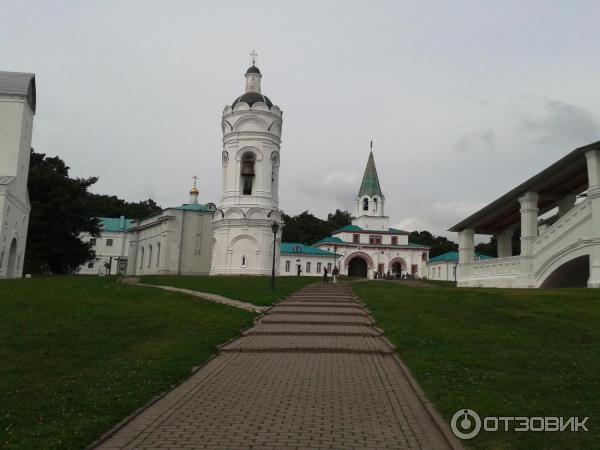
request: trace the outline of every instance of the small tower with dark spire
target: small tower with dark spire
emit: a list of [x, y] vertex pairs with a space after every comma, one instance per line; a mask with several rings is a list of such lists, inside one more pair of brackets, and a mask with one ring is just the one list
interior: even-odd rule
[[385, 201], [385, 197], [382, 192], [374, 160], [371, 141], [371, 149], [356, 201], [355, 214], [356, 218], [352, 222], [364, 229], [381, 230], [387, 230], [389, 226], [389, 217], [385, 215], [385, 211], [384, 207]]

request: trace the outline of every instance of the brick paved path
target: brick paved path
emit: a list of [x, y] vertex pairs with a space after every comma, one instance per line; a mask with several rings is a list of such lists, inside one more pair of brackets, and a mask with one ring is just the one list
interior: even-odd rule
[[456, 441], [447, 438], [447, 428], [429, 413], [411, 381], [394, 355], [392, 347], [370, 320], [368, 313], [346, 284], [307, 286], [273, 308], [240, 338], [222, 347], [219, 355], [179, 386], [138, 415], [97, 447], [103, 449], [129, 448], [134, 449], [314, 449], [319, 448], [352, 449], [390, 448], [395, 449], [439, 449], [460, 448]]

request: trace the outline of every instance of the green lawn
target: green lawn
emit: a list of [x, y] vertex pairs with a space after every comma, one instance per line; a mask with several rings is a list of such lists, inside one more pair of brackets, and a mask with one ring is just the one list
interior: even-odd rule
[[587, 433], [484, 432], [471, 441], [462, 441], [470, 448], [501, 449], [599, 449], [600, 445], [600, 294], [597, 290], [512, 290], [433, 288], [411, 288], [385, 282], [353, 283], [353, 289], [363, 300], [386, 335], [397, 347], [401, 357], [409, 367], [428, 396], [435, 404], [447, 421], [459, 408], [470, 408], [484, 416], [589, 416]]
[[237, 335], [239, 330], [252, 324], [254, 314], [242, 310], [160, 290], [119, 284], [112, 278], [84, 277], [58, 277], [0, 282], [0, 438], [0, 448], [33, 449], [83, 448], [126, 416], [158, 394], [189, 375], [192, 368], [207, 360], [218, 345]]
[[276, 277], [276, 290], [271, 290], [271, 277], [257, 276], [233, 276], [229, 277], [221, 276], [144, 276], [140, 278], [142, 283], [171, 286], [221, 295], [226, 297], [259, 305], [269, 305], [306, 285], [320, 281], [319, 277]]

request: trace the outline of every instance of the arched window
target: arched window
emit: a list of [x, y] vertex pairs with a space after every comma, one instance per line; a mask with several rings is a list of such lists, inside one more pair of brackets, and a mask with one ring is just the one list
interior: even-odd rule
[[245, 152], [242, 157], [241, 163], [241, 167], [242, 195], [252, 195], [253, 186], [253, 182], [255, 174], [255, 163], [256, 157], [253, 152]]
[[152, 252], [153, 248], [151, 244], [149, 247], [148, 257], [148, 261], [147, 266], [150, 267], [152, 262]]
[[368, 211], [369, 207], [369, 203], [368, 198], [364, 198], [363, 201], [363, 211]]
[[378, 200], [379, 199], [375, 198], [373, 200], [374, 204], [373, 209], [374, 212], [377, 212]]
[[158, 243], [157, 246], [156, 267], [157, 266], [159, 266], [160, 262], [161, 244], [162, 243]]
[[144, 248], [142, 245], [140, 252], [140, 263], [139, 268], [142, 269], [143, 269], [144, 255]]

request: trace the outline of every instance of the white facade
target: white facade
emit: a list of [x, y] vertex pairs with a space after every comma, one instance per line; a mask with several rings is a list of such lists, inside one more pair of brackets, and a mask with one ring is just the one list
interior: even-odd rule
[[367, 164], [359, 192], [356, 198], [355, 213], [357, 217], [352, 221], [352, 225], [345, 227], [333, 233], [331, 237], [326, 238], [313, 245], [318, 248], [341, 256], [338, 268], [341, 275], [369, 277], [393, 275], [397, 276], [408, 275], [419, 278], [427, 276], [426, 263], [428, 259], [429, 247], [408, 243], [408, 232], [389, 227], [389, 217], [385, 215], [385, 199], [380, 186], [372, 152], [371, 151]]
[[[458, 286], [521, 288], [552, 287], [600, 287], [600, 141], [575, 150], [537, 175], [451, 229], [459, 232], [459, 263]], [[484, 261], [474, 259], [474, 234], [496, 234], [498, 245], [498, 258]], [[512, 247], [512, 235], [520, 229], [521, 250], [519, 255], [513, 256]], [[539, 227], [539, 216], [555, 213], [550, 223]], [[576, 202], [578, 196], [582, 201]]]
[[339, 253], [335, 259], [333, 254], [313, 247], [295, 243], [282, 243], [281, 251], [279, 272], [280, 276], [303, 276], [322, 277], [324, 272], [326, 268], [330, 277], [337, 259], [338, 267], [341, 256]]
[[95, 253], [95, 258], [79, 267], [77, 273], [81, 275], [95, 275], [104, 274], [109, 275], [120, 274], [122, 275], [126, 273], [129, 248], [129, 236], [128, 229], [132, 221], [123, 217], [118, 218], [99, 218], [101, 231], [100, 236], [94, 237], [87, 233], [81, 233], [80, 238], [85, 242], [91, 242]]
[[270, 275], [272, 270], [274, 239], [272, 227], [275, 222], [279, 229], [275, 241], [275, 268], [279, 268], [279, 251], [281, 231], [281, 213], [279, 209], [278, 194], [282, 113], [278, 106], [273, 105], [268, 98], [261, 93], [261, 75], [257, 67], [251, 66], [246, 73], [246, 93], [225, 107], [222, 118], [223, 143], [222, 160], [222, 197], [213, 221], [214, 243], [210, 275], [246, 274], [251, 275]]
[[156, 215], [135, 222], [129, 231], [129, 242], [127, 274], [132, 276], [149, 275], [207, 275], [210, 270], [213, 240], [212, 223], [215, 208], [213, 204], [201, 205], [192, 203], [175, 208], [169, 208]]
[[18, 278], [22, 276], [30, 209], [30, 204], [27, 189], [32, 132], [36, 98], [35, 93], [35, 79], [33, 74], [5, 72], [0, 72], [0, 278]]
[[429, 262], [427, 265], [427, 278], [432, 280], [451, 281], [456, 281], [458, 262], [456, 261], [436, 261], [434, 262]]

